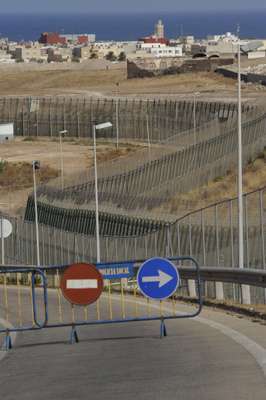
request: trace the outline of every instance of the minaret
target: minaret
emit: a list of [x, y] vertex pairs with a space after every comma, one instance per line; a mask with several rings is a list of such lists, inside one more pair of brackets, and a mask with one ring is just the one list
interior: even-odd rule
[[157, 24], [155, 26], [155, 30], [154, 35], [158, 38], [164, 38], [164, 24], [163, 26], [162, 20], [159, 20]]

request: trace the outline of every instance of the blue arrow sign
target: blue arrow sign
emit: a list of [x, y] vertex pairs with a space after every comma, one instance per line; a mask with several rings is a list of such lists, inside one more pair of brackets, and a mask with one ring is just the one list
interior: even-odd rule
[[156, 257], [145, 261], [138, 271], [137, 278], [138, 287], [144, 296], [153, 299], [161, 300], [169, 297], [175, 292], [179, 285], [180, 279], [177, 269], [173, 263], [166, 259]]

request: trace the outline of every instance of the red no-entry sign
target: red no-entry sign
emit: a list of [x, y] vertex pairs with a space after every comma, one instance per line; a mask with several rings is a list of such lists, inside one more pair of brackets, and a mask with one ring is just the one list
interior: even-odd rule
[[90, 264], [82, 263], [77, 263], [69, 266], [65, 271], [61, 279], [60, 285], [62, 292], [64, 296], [70, 303], [78, 305], [87, 305], [95, 302], [100, 296], [103, 290], [103, 279], [101, 274], [95, 266]]

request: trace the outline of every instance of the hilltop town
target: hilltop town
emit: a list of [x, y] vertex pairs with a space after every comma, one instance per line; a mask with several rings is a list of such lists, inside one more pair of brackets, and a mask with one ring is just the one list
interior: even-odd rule
[[[29, 41], [15, 42], [5, 38], [0, 38], [0, 65], [8, 65], [21, 63], [25, 65], [30, 64], [65, 64], [69, 66], [79, 63], [89, 64], [96, 60], [108, 61], [104, 66], [107, 70], [111, 65], [127, 61], [127, 78], [142, 77], [147, 77], [184, 72], [215, 71], [220, 67], [234, 65], [236, 58], [239, 40], [238, 36], [229, 32], [222, 34], [212, 35], [200, 40], [191, 35], [172, 38], [166, 38], [164, 24], [160, 19], [155, 25], [153, 33], [147, 36], [138, 38], [134, 41], [97, 41], [95, 33], [73, 34], [67, 34], [52, 32], [43, 32], [37, 41]], [[261, 73], [266, 63], [266, 39], [251, 40], [247, 39], [240, 39], [242, 60], [249, 73], [251, 68], [253, 73]], [[231, 71], [230, 67], [225, 68]]]

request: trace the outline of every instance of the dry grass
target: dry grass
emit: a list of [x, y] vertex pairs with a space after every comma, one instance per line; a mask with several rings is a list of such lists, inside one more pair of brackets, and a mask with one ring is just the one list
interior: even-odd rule
[[[1, 203], [6, 204], [0, 208], [11, 213], [19, 213], [25, 206], [29, 194], [32, 190], [32, 177], [31, 160], [39, 160], [41, 164], [41, 168], [38, 172], [38, 183], [45, 183], [56, 178], [60, 181], [60, 163], [58, 138], [16, 138], [15, 140], [1, 144], [1, 155], [3, 162], [0, 158], [0, 191]], [[65, 138], [63, 143], [64, 157], [64, 178], [66, 186], [70, 180], [72, 185], [74, 180], [81, 173], [93, 166], [93, 156], [92, 141], [87, 139]], [[129, 143], [120, 143], [118, 151], [114, 144], [100, 139], [97, 142], [97, 159], [99, 163], [117, 158], [124, 157], [131, 154], [140, 149], [144, 145]]]
[[81, 69], [74, 66], [70, 66], [66, 68], [49, 69], [49, 67], [31, 70], [26, 65], [23, 69], [14, 67], [10, 70], [0, 69], [0, 91], [2, 95], [30, 94], [34, 95], [76, 93], [100, 93], [112, 95], [117, 93], [117, 88], [116, 83], [119, 82], [119, 91], [121, 95], [130, 94], [170, 94], [189, 93], [193, 91], [209, 92], [229, 90], [235, 89], [235, 81], [231, 79], [223, 77], [214, 73], [191, 73], [176, 75], [171, 75], [153, 78], [135, 79], [126, 80], [126, 67], [112, 68], [108, 70], [92, 70], [84, 68]]
[[120, 85], [120, 90], [123, 91], [143, 93], [156, 92], [164, 93], [185, 92], [189, 92], [197, 90], [204, 91], [228, 89], [231, 89], [235, 87], [235, 82], [233, 79], [225, 78], [218, 74], [205, 72], [201, 72], [197, 73], [190, 73], [175, 75], [171, 75], [152, 78], [136, 79], [132, 79], [125, 82]]
[[[235, 197], [237, 194], [237, 177], [236, 170], [229, 171], [224, 177], [217, 178], [208, 184], [184, 194], [179, 194], [175, 196], [161, 207], [160, 210], [174, 214], [183, 215], [188, 212], [205, 207], [214, 203]], [[255, 190], [266, 185], [266, 150], [262, 155], [254, 161], [249, 163], [247, 167], [244, 169], [243, 180], [243, 186], [244, 192]]]
[[[28, 188], [32, 187], [32, 179], [33, 181], [32, 172], [32, 164], [24, 162], [15, 163], [5, 162], [1, 162], [0, 167], [0, 191], [8, 188], [8, 190], [13, 191], [19, 189]], [[44, 165], [37, 174], [39, 183], [45, 183], [49, 181], [49, 180], [58, 176], [58, 171], [46, 165]]]
[[124, 157], [134, 152], [140, 148], [140, 146], [135, 145], [126, 146], [120, 145], [119, 149], [113, 148], [106, 148], [106, 150], [103, 150], [97, 154], [97, 162], [100, 164], [104, 162], [113, 160], [122, 157]]
[[52, 93], [65, 93], [69, 91], [75, 92], [80, 90], [85, 91], [90, 89], [95, 90], [99, 87], [111, 87], [119, 80], [125, 79], [125, 71], [119, 70], [97, 71], [93, 71], [69, 69], [63, 70], [59, 69], [60, 70], [43, 70], [29, 71], [25, 70], [6, 72], [1, 71], [0, 78], [0, 90], [2, 94], [34, 94], [38, 95]]

